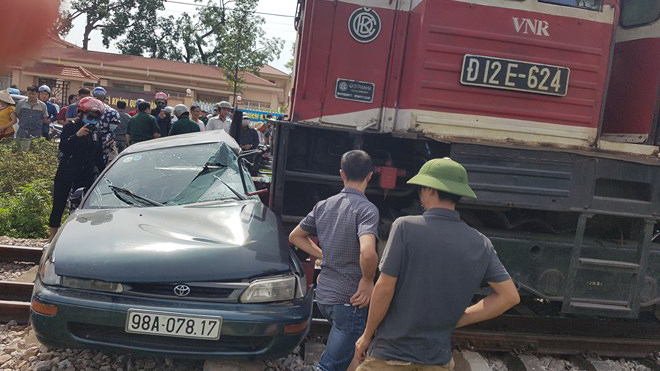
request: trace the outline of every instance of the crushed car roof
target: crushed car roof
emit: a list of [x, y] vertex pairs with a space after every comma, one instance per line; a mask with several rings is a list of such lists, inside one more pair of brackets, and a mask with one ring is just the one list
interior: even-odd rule
[[224, 142], [236, 153], [240, 153], [240, 147], [234, 138], [232, 137], [223, 130], [213, 130], [211, 131], [207, 131], [192, 133], [169, 136], [141, 142], [131, 145], [125, 149], [122, 153], [133, 153], [157, 149], [168, 148], [191, 145]]

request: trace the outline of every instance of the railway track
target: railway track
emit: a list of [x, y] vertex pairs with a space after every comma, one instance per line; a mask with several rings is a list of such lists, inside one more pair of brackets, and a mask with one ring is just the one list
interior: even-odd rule
[[[14, 320], [20, 323], [27, 323], [29, 319], [29, 314], [31, 295], [33, 287], [32, 283], [9, 281], [0, 281], [0, 322], [6, 322]], [[12, 261], [38, 264], [42, 253], [42, 248], [8, 245], [0, 245], [0, 261], [12, 262]]]
[[[644, 358], [660, 351], [660, 323], [635, 321], [610, 321], [606, 320], [508, 315], [504, 315], [495, 319], [479, 324], [455, 330], [452, 335], [452, 342], [457, 349], [479, 351], [484, 351], [568, 356], [595, 355], [605, 357]], [[322, 337], [329, 331], [329, 324], [325, 319], [314, 318], [311, 334]]]
[[[457, 349], [469, 351], [486, 351], [552, 355], [575, 356], [586, 354], [595, 354], [606, 357], [642, 358], [660, 351], [660, 323], [656, 321], [603, 320], [511, 315], [504, 315], [496, 319], [472, 326], [455, 330], [453, 334], [453, 342]], [[9, 281], [0, 281], [0, 322], [16, 321], [27, 324], [33, 283]], [[41, 248], [5, 245], [0, 245], [0, 261], [13, 261], [38, 263], [42, 252]], [[330, 325], [324, 319], [314, 318], [311, 332], [313, 336], [326, 337]], [[517, 363], [533, 362], [534, 358], [524, 358], [511, 361]]]

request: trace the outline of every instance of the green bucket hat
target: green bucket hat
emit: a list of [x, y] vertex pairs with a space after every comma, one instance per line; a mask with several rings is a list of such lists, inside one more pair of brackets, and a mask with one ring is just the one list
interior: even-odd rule
[[463, 166], [457, 162], [446, 157], [439, 159], [433, 159], [428, 161], [422, 166], [417, 175], [411, 178], [407, 183], [431, 188], [452, 194], [475, 199], [476, 196], [468, 184], [467, 172]]

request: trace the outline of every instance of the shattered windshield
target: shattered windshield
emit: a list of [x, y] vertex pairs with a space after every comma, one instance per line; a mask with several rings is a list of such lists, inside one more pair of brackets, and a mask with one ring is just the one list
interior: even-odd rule
[[[226, 143], [211, 143], [160, 149], [124, 155], [117, 160], [91, 191], [89, 198], [86, 202], [85, 208], [151, 207], [188, 204], [200, 202], [230, 200], [239, 200], [249, 198], [245, 193], [239, 172], [237, 156]], [[255, 189], [248, 172], [243, 169], [247, 188], [250, 193]]]

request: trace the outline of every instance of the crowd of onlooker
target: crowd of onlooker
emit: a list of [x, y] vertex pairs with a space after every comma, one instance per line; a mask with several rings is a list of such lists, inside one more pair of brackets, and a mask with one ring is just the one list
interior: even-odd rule
[[81, 88], [76, 95], [69, 95], [67, 104], [61, 107], [51, 100], [51, 90], [47, 85], [28, 87], [26, 96], [16, 89], [0, 90], [0, 138], [14, 137], [20, 139], [44, 138], [49, 139], [59, 137], [59, 164], [53, 184], [53, 206], [49, 223], [52, 238], [61, 224], [61, 219], [72, 191], [81, 188], [89, 189], [95, 178], [114, 157], [133, 144], [161, 137], [204, 131], [221, 130], [235, 137], [242, 150], [254, 150], [262, 144], [270, 144], [270, 127], [269, 121], [252, 124], [247, 114], [240, 119], [240, 127], [232, 127], [233, 106], [225, 100], [216, 104], [212, 114], [205, 113], [199, 106], [178, 104], [173, 107], [167, 105], [169, 96], [160, 91], [154, 95], [155, 106], [145, 99], [138, 99], [136, 109], [129, 112], [126, 101], [117, 101], [115, 109], [107, 104], [108, 95], [104, 87], [97, 87], [92, 90]]
[[[31, 86], [26, 89], [27, 96], [22, 95], [18, 89], [12, 88], [0, 91], [0, 137], [33, 138], [42, 137], [49, 139], [59, 136], [63, 127], [78, 118], [78, 102], [87, 97], [92, 97], [103, 102], [104, 108], [101, 121], [104, 134], [102, 141], [107, 142], [105, 151], [119, 153], [130, 144], [155, 138], [198, 131], [223, 130], [229, 133], [231, 127], [233, 108], [229, 102], [223, 101], [215, 104], [213, 113], [208, 113], [199, 106], [193, 105], [189, 107], [181, 104], [172, 107], [167, 105], [169, 97], [165, 92], [157, 92], [154, 97], [155, 106], [145, 99], [138, 99], [135, 110], [128, 111], [127, 101], [116, 101], [116, 110], [107, 104], [107, 91], [100, 86], [91, 91], [85, 88], [80, 89], [77, 94], [69, 95], [66, 104], [59, 105], [55, 98], [51, 96], [51, 90], [47, 85]], [[253, 123], [246, 119], [241, 128], [240, 144], [243, 149], [254, 149], [260, 144], [269, 144], [271, 131], [268, 121]], [[268, 114], [267, 119], [273, 117]]]

